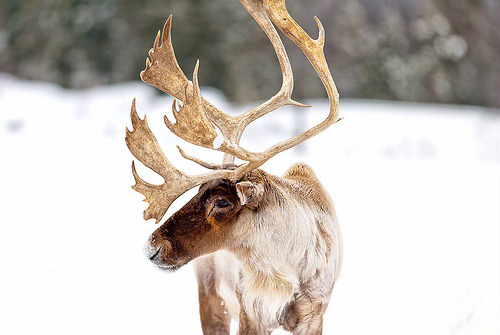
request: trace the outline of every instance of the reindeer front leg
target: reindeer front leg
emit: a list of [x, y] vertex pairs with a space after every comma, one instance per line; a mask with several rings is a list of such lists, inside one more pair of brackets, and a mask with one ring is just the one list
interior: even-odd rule
[[211, 257], [203, 257], [194, 261], [194, 266], [198, 282], [199, 304], [200, 316], [203, 333], [205, 335], [230, 335], [230, 323], [231, 319], [226, 309], [222, 299], [218, 294], [216, 288], [215, 268], [214, 259]]
[[321, 335], [323, 328], [323, 316], [327, 307], [327, 303], [305, 296], [302, 296], [296, 300], [287, 308], [282, 321], [282, 325], [285, 330], [292, 332], [293, 335]]
[[239, 328], [238, 335], [268, 335], [272, 332], [266, 329], [260, 324], [251, 319], [248, 315], [244, 310], [244, 308], [241, 308], [240, 312], [239, 323]]

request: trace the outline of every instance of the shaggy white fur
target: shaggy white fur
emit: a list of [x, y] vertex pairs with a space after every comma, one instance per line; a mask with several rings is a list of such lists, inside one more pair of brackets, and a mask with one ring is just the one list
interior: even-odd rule
[[269, 328], [277, 327], [285, 309], [298, 295], [306, 295], [314, 300], [322, 300], [327, 306], [334, 283], [340, 272], [342, 253], [342, 240], [333, 205], [327, 196], [328, 205], [311, 201], [303, 203], [303, 185], [294, 181], [283, 182], [282, 178], [266, 184], [267, 199], [263, 199], [264, 204], [256, 211], [247, 210], [243, 212], [237, 222], [233, 233], [231, 250], [233, 255], [226, 251], [215, 253], [217, 275], [223, 275], [219, 283], [218, 290], [232, 316], [237, 319], [240, 305], [235, 298], [240, 297], [239, 302], [249, 316]]

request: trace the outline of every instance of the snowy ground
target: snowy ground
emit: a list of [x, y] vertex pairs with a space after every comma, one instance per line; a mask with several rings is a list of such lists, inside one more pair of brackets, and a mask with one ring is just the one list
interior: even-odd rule
[[[200, 167], [181, 159], [174, 146], [178, 142], [162, 123], [162, 114], [170, 108], [170, 99], [157, 94], [141, 82], [85, 91], [66, 91], [48, 84], [30, 83], [0, 75], [0, 278], [0, 334], [202, 334], [198, 319], [196, 283], [190, 264], [172, 275], [158, 271], [142, 256], [142, 246], [148, 235], [158, 226], [142, 220], [143, 197], [131, 189], [131, 157], [124, 143], [124, 128], [130, 124], [128, 117], [131, 99], [136, 95], [139, 114], [147, 113], [153, 129], [168, 156], [183, 170], [197, 173]], [[500, 334], [500, 113], [479, 108], [361, 101], [342, 101], [341, 112], [344, 120], [300, 148], [273, 159], [264, 166], [267, 171], [280, 174], [295, 161], [306, 161], [314, 168], [335, 201], [345, 240], [344, 268], [325, 318], [325, 334], [460, 334]], [[297, 112], [282, 110], [258, 122], [243, 140], [252, 149], [263, 149], [275, 141], [292, 135], [298, 124], [310, 124], [324, 117], [327, 109], [324, 101], [312, 101], [313, 109]], [[207, 90], [203, 94], [223, 110], [241, 112], [246, 106], [232, 106], [215, 91]], [[221, 156], [181, 144], [188, 153], [202, 155], [205, 160], [218, 161]], [[191, 191], [171, 207], [169, 214], [179, 208], [195, 191]], [[144, 167], [139, 174], [149, 175]], [[149, 181], [159, 180], [151, 174]]]

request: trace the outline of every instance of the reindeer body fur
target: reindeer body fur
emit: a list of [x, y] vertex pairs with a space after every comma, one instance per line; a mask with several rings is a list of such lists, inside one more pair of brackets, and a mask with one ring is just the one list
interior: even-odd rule
[[[321, 333], [323, 315], [328, 304], [333, 286], [340, 273], [342, 260], [342, 240], [333, 204], [311, 168], [304, 164], [294, 164], [281, 179], [259, 170], [248, 179], [259, 178], [264, 186], [263, 197], [256, 210], [243, 209], [232, 230], [230, 242], [224, 249], [194, 260], [200, 291], [200, 310], [205, 334], [219, 333], [208, 329], [228, 328], [228, 315], [240, 320], [240, 334], [269, 333], [271, 329], [282, 327], [296, 334]], [[210, 316], [204, 321], [204, 316], [215, 312], [204, 310], [208, 306], [223, 306], [222, 314], [217, 317]], [[207, 287], [211, 288], [211, 294], [205, 295]]]

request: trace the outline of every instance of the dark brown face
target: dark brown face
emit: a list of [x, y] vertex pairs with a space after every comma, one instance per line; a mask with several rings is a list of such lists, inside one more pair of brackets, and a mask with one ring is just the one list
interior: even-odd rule
[[145, 248], [147, 257], [157, 266], [166, 270], [174, 271], [191, 260], [202, 255], [217, 251], [225, 246], [229, 237], [233, 224], [237, 219], [242, 209], [234, 185], [227, 181], [215, 180], [201, 186], [198, 194], [177, 212], [173, 215], [151, 235]]

